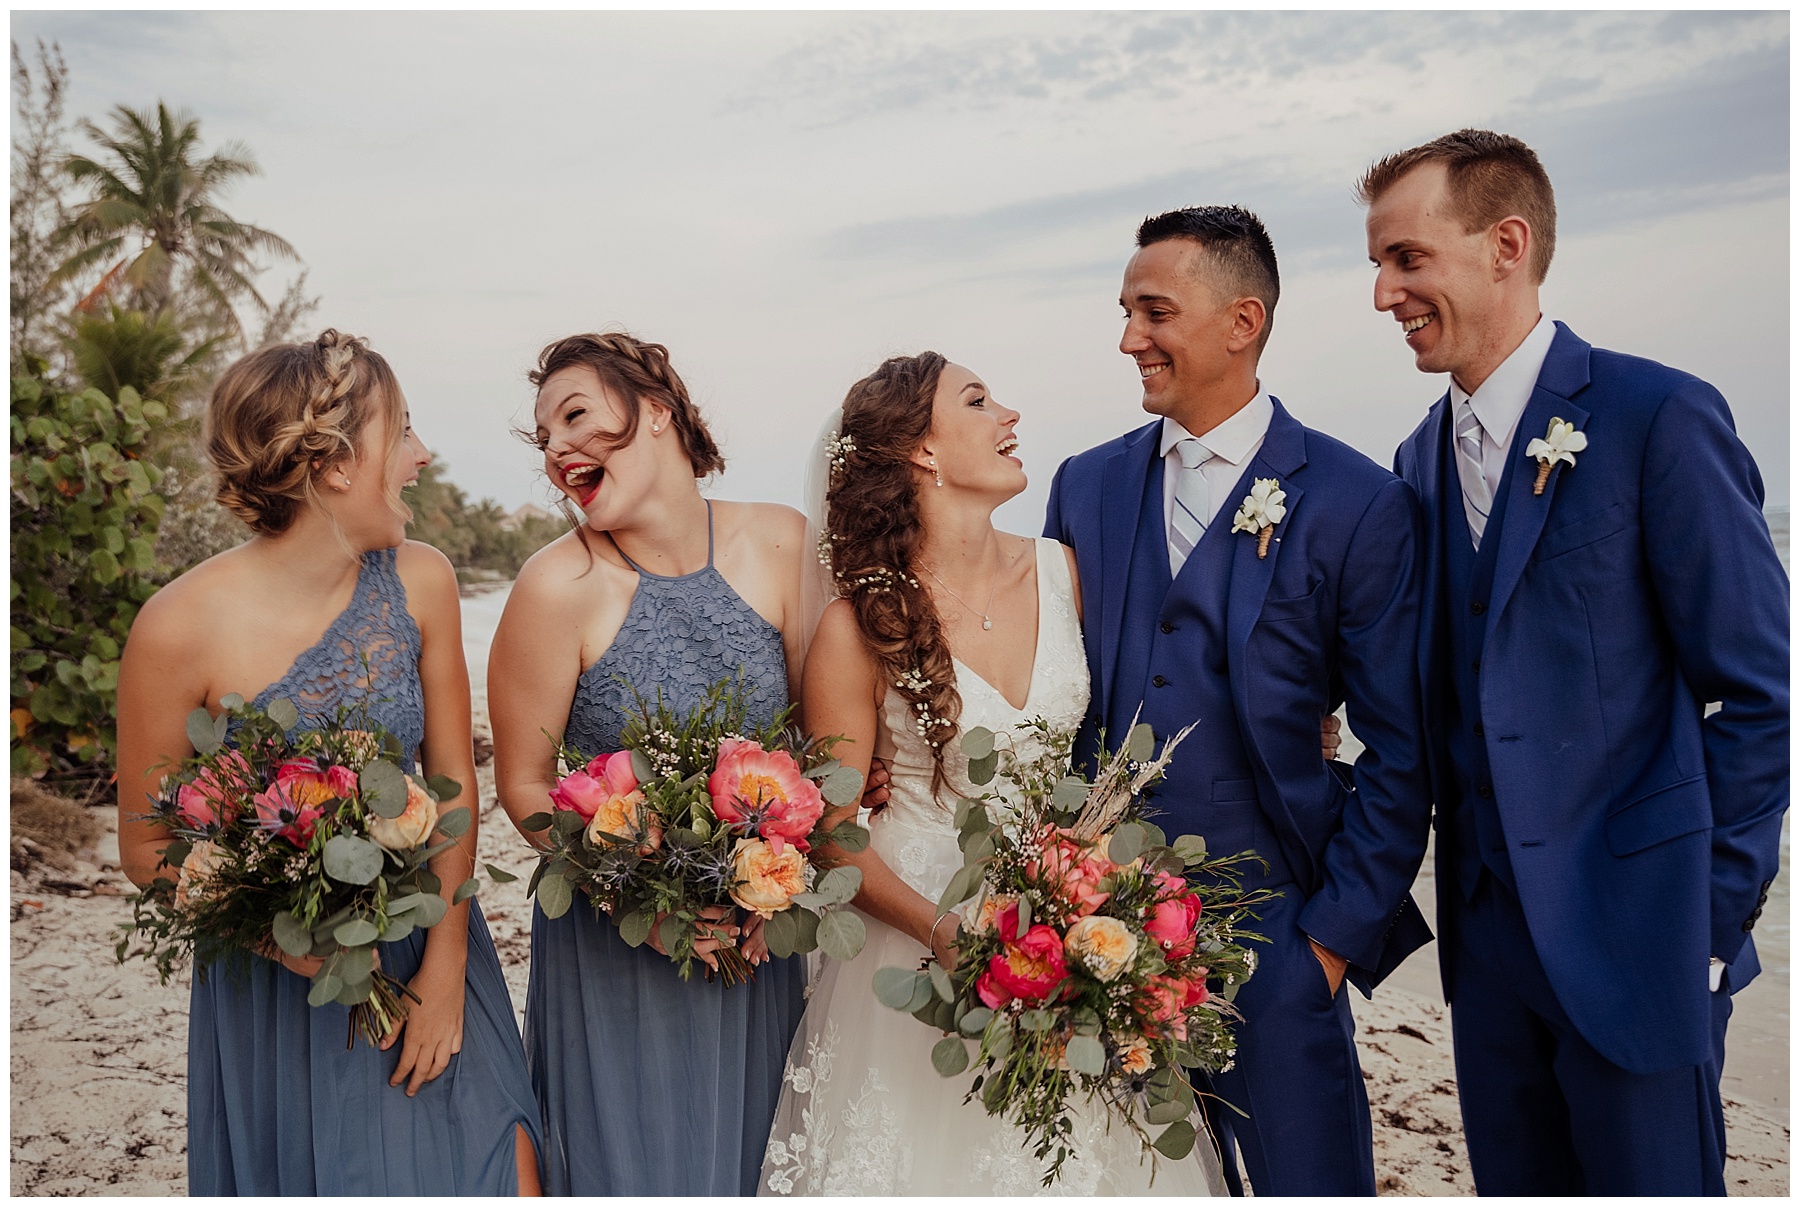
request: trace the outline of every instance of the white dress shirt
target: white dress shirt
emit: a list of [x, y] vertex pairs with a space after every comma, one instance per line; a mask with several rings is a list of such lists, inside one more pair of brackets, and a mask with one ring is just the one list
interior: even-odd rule
[[[1452, 429], [1464, 401], [1468, 403], [1482, 427], [1482, 476], [1487, 487], [1486, 498], [1496, 498], [1521, 416], [1529, 402], [1556, 333], [1554, 323], [1543, 315], [1518, 347], [1504, 360], [1471, 396], [1452, 379], [1449, 390]], [[1475, 472], [1467, 457], [1456, 455], [1452, 447], [1467, 511], [1473, 484], [1469, 477]], [[1474, 518], [1469, 516], [1472, 531], [1477, 526]]]
[[1242, 474], [1244, 467], [1261, 449], [1273, 416], [1273, 404], [1268, 393], [1259, 384], [1258, 393], [1249, 403], [1202, 436], [1195, 436], [1174, 419], [1164, 416], [1159, 447], [1164, 460], [1163, 491], [1165, 533], [1173, 531], [1177, 475], [1182, 471], [1182, 462], [1176, 446], [1183, 439], [1196, 438], [1212, 453], [1212, 457], [1200, 467], [1209, 491], [1209, 515], [1204, 517], [1209, 528], [1229, 501], [1234, 512], [1242, 499], [1228, 497]]

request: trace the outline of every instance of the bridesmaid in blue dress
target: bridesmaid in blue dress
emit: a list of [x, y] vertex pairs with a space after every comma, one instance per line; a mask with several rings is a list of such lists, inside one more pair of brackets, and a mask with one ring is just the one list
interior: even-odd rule
[[[516, 822], [546, 808], [555, 777], [553, 733], [589, 755], [616, 749], [636, 691], [682, 710], [699, 706], [712, 683], [741, 674], [753, 689], [753, 713], [760, 722], [786, 706], [799, 659], [802, 516], [782, 506], [707, 501], [696, 480], [724, 468], [718, 451], [662, 347], [611, 333], [570, 337], [546, 348], [531, 379], [538, 388], [534, 433], [549, 478], [579, 513], [579, 526], [528, 561], [512, 590], [489, 657], [489, 696], [500, 801]], [[681, 978], [665, 954], [624, 944], [609, 919], [581, 899], [558, 920], [535, 912], [525, 1034], [528, 1059], [545, 1118], [544, 1184], [548, 1193], [590, 1195], [753, 1195], [790, 1040], [803, 1011], [804, 961], [769, 958], [758, 922], [721, 924], [758, 967], [753, 982], [733, 987]]]
[[[447, 775], [465, 787], [457, 803], [476, 802], [469, 696], [454, 572], [440, 552], [403, 539], [408, 514], [399, 494], [431, 459], [410, 427], [403, 396], [385, 361], [362, 342], [328, 331], [315, 342], [267, 347], [237, 362], [218, 380], [208, 411], [208, 452], [220, 475], [219, 499], [255, 530], [251, 540], [196, 567], [148, 600], [129, 635], [119, 682], [120, 835], [123, 869], [140, 886], [153, 878], [168, 834], [141, 816], [168, 762], [190, 755], [184, 717], [197, 706], [217, 712], [226, 694], [293, 701], [305, 726], [332, 718], [340, 705], [360, 706], [401, 740], [409, 766], [422, 750], [425, 773]], [[361, 1041], [346, 1051], [347, 1008], [305, 1002], [316, 961], [287, 957], [274, 948], [197, 970], [191, 995], [188, 1085], [190, 1195], [501, 1195], [538, 1193], [542, 1128], [499, 959], [477, 905], [453, 906], [440, 924], [378, 949], [382, 968], [405, 981], [421, 1000], [378, 1050]], [[431, 864], [449, 893], [473, 872], [474, 828]]]

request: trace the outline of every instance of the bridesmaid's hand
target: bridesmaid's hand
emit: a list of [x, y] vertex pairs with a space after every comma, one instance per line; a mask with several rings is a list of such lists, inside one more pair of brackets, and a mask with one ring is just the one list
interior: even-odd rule
[[384, 1052], [400, 1042], [403, 1048], [389, 1085], [396, 1086], [407, 1080], [406, 1096], [415, 1096], [423, 1085], [441, 1075], [462, 1045], [466, 985], [463, 968], [448, 961], [437, 963], [427, 960], [407, 986], [421, 1001], [411, 1004], [407, 1014], [384, 1039], [380, 1047]]
[[[738, 926], [730, 921], [735, 911], [732, 906], [713, 906], [700, 910], [700, 917], [706, 925], [697, 928], [698, 933], [694, 945], [694, 955], [710, 968], [717, 972], [717, 952], [720, 948], [732, 946], [739, 932]], [[661, 940], [661, 924], [668, 914], [660, 912], [654, 919], [648, 939], [649, 945], [667, 957], [668, 953]]]
[[860, 806], [872, 814], [877, 813], [885, 807], [889, 799], [890, 774], [886, 761], [880, 758], [875, 758], [871, 761]]
[[770, 956], [764, 932], [765, 920], [759, 915], [750, 913], [743, 924], [742, 937], [739, 947], [747, 962], [754, 966], [767, 962]]

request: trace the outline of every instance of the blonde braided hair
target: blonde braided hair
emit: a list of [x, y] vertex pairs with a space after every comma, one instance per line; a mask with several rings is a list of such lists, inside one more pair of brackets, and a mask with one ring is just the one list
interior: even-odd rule
[[[312, 342], [269, 345], [238, 360], [224, 371], [213, 390], [206, 415], [206, 452], [218, 475], [217, 500], [259, 534], [276, 535], [290, 527], [302, 508], [316, 500], [316, 479], [331, 468], [357, 459], [359, 438], [378, 413], [387, 419], [387, 447], [370, 460], [385, 469], [397, 454], [406, 430], [404, 399], [389, 364], [362, 339], [328, 329]], [[386, 501], [397, 514], [410, 518], [410, 512], [395, 494]]]

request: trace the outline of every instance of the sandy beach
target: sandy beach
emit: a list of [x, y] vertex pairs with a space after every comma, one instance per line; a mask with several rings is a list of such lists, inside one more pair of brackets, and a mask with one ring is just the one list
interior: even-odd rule
[[[164, 987], [145, 963], [116, 964], [112, 955], [130, 886], [117, 869], [117, 833], [109, 810], [99, 841], [58, 868], [14, 837], [11, 899], [12, 1083], [12, 1193], [16, 1195], [160, 1195], [185, 1193], [185, 1065], [188, 988], [185, 977]], [[1472, 1195], [1460, 1126], [1447, 1010], [1437, 992], [1434, 948], [1426, 947], [1370, 1001], [1354, 1001], [1373, 1122], [1379, 1190], [1388, 1195]], [[1726, 1180], [1732, 1195], [1784, 1196], [1788, 1193], [1786, 867], [1777, 911], [1773, 900], [1758, 941], [1780, 941], [1781, 964], [1739, 997], [1725, 1087], [1730, 1154]], [[518, 1010], [523, 1007], [530, 913], [522, 882], [484, 888], [482, 900]], [[534, 862], [494, 800], [491, 768], [482, 768], [480, 857], [524, 877]], [[504, 595], [495, 591], [465, 599], [465, 633], [476, 690], [477, 726], [485, 729], [485, 648]], [[1431, 914], [1428, 876], [1420, 885], [1422, 903]]]

